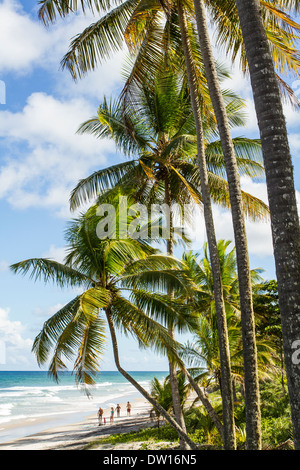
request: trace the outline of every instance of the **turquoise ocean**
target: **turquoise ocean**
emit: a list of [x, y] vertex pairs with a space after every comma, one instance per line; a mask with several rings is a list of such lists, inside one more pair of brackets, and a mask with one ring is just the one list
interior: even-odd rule
[[[116, 404], [134, 400], [141, 397], [138, 391], [118, 372], [102, 372], [97, 375], [95, 385], [90, 388], [88, 395], [83, 388], [76, 385], [75, 378], [71, 372], [60, 372], [58, 384], [45, 371], [0, 371], [0, 443], [5, 442], [39, 432], [51, 427], [79, 422], [92, 414], [96, 417], [99, 406], [105, 409]], [[151, 382], [155, 376], [161, 381], [167, 376], [167, 372], [143, 371], [138, 372], [131, 372], [132, 377], [137, 381], [148, 391], [150, 390]]]

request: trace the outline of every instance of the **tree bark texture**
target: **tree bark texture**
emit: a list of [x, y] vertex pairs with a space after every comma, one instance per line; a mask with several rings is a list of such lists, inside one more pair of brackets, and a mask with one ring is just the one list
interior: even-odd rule
[[[177, 370], [176, 366], [169, 357], [169, 370], [170, 382], [172, 394], [173, 408], [175, 416], [177, 422], [180, 426], [182, 430], [186, 433], [186, 429], [184, 417], [180, 399], [179, 386], [178, 388]], [[165, 203], [169, 209], [169, 219], [168, 223], [169, 231], [169, 239], [167, 239], [167, 253], [173, 257], [173, 224], [171, 192], [169, 177], [167, 173], [165, 180]], [[190, 449], [183, 438], [179, 434], [180, 448], [184, 450]], [[174, 325], [169, 325], [168, 331], [170, 336], [175, 340], [175, 330]], [[172, 297], [174, 296], [174, 292], [168, 292], [169, 296]]]
[[287, 135], [287, 129], [273, 60], [268, 43], [261, 15], [259, 0], [236, 1], [247, 57], [254, 100], [263, 153], [270, 213], [274, 254], [278, 285], [279, 305], [281, 316], [284, 352], [293, 426], [293, 437], [296, 450], [300, 450], [300, 304], [300, 234], [291, 156]]
[[121, 367], [119, 357], [117, 340], [113, 323], [111, 313], [108, 308], [106, 311], [106, 317], [107, 319], [111, 337], [115, 362], [118, 371], [135, 387], [154, 408], [163, 416], [185, 441], [193, 451], [199, 448], [180, 427], [178, 424], [169, 414], [150, 394]]
[[248, 250], [239, 173], [225, 105], [220, 87], [210, 40], [203, 0], [194, 0], [196, 18], [200, 47], [205, 68], [206, 76], [211, 99], [216, 118], [223, 151], [228, 182], [236, 252], [239, 284], [244, 364], [246, 416], [247, 448], [256, 450], [261, 448], [261, 431], [260, 402], [257, 357], [254, 314], [252, 300], [252, 291]]
[[195, 120], [197, 136], [197, 141], [198, 163], [200, 171], [200, 181], [205, 223], [213, 275], [215, 305], [217, 314], [220, 355], [220, 359], [222, 364], [222, 379], [223, 387], [222, 392], [223, 412], [224, 434], [224, 445], [225, 449], [235, 449], [235, 438], [233, 408], [232, 383], [231, 374], [230, 358], [226, 316], [224, 304], [220, 265], [215, 232], [206, 163], [203, 133], [201, 112], [196, 79], [191, 48], [188, 35], [188, 31], [185, 11], [180, 0], [178, 0], [178, 11], [182, 42], [184, 53], [192, 106]]

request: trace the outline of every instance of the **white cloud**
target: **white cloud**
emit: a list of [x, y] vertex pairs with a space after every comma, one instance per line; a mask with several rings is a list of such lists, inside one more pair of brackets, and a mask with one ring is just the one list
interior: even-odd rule
[[[82, 121], [96, 114], [96, 110], [86, 101], [80, 97], [69, 100], [60, 100], [52, 96], [45, 93], [38, 92], [32, 94], [28, 97], [27, 102], [22, 111], [14, 113], [9, 111], [2, 111], [0, 115], [1, 129], [1, 136], [12, 139], [15, 141], [26, 141], [33, 149], [42, 145], [47, 145], [51, 150], [57, 147], [65, 151], [69, 149], [69, 153], [75, 152], [95, 153], [95, 147], [98, 147], [96, 139], [85, 136], [74, 135]], [[74, 172], [74, 167], [69, 169]]]
[[40, 317], [47, 320], [47, 319], [51, 317], [63, 307], [64, 305], [60, 303], [57, 303], [57, 304], [48, 308], [44, 308], [38, 307], [34, 309], [33, 314], [35, 316]]
[[46, 29], [39, 20], [29, 15], [17, 0], [5, 0], [0, 6], [0, 41], [5, 45], [0, 52], [0, 71], [11, 72], [15, 74], [33, 73], [37, 67], [45, 69], [52, 79], [52, 94], [35, 92], [28, 96], [27, 101], [22, 110], [14, 112], [8, 110], [0, 112], [0, 137], [3, 143], [2, 159], [0, 169], [0, 198], [4, 198], [15, 208], [41, 207], [53, 210], [59, 217], [68, 218], [70, 214], [68, 201], [70, 192], [80, 179], [89, 175], [92, 170], [104, 166], [107, 156], [116, 149], [111, 141], [97, 140], [94, 136], [76, 135], [76, 131], [82, 122], [96, 114], [98, 102], [102, 100], [104, 94], [111, 94], [120, 83], [120, 72], [125, 54], [121, 51], [83, 79], [75, 83], [68, 72], [59, 70], [60, 61], [68, 49], [71, 38], [81, 31], [96, 18], [91, 15], [76, 14], [58, 21]]
[[23, 74], [30, 72], [33, 66], [43, 67], [48, 69], [53, 67], [56, 63], [55, 71], [59, 68], [59, 64], [63, 54], [67, 51], [70, 39], [88, 25], [91, 21], [92, 17], [80, 15], [72, 16], [63, 20], [58, 20], [57, 23], [46, 29], [39, 20], [37, 13], [35, 18], [25, 12], [21, 3], [16, 0], [5, 0], [0, 6], [0, 38], [1, 44], [5, 44], [5, 47], [1, 47], [0, 58], [0, 71], [12, 71]]
[[289, 140], [291, 151], [293, 156], [300, 156], [300, 136], [299, 134], [291, 133], [289, 135]]
[[8, 271], [9, 267], [9, 263], [8, 262], [4, 260], [0, 260], [0, 272]]
[[9, 320], [9, 309], [4, 309], [0, 307], [0, 339], [2, 347], [2, 355], [5, 359], [5, 365], [8, 366], [17, 367], [21, 369], [31, 365], [32, 359], [31, 349], [32, 347], [32, 340], [28, 338], [23, 337], [25, 328], [21, 322]]
[[99, 168], [105, 164], [107, 156], [114, 152], [114, 144], [107, 140], [97, 140], [94, 136], [76, 134], [79, 124], [96, 113], [90, 104], [80, 97], [69, 100], [60, 100], [44, 93], [32, 93], [22, 111], [14, 113], [10, 111], [0, 111], [0, 135], [7, 144], [10, 152], [0, 170], [0, 198], [5, 197], [13, 206], [18, 208], [37, 207], [55, 208], [63, 216], [69, 216], [68, 202], [70, 191], [81, 178], [89, 175], [92, 167]]
[[241, 178], [241, 187], [243, 191], [247, 192], [256, 197], [260, 199], [266, 204], [268, 204], [268, 202], [267, 187], [265, 182], [259, 182], [252, 180], [250, 177], [244, 176], [242, 177]]
[[37, 13], [35, 18], [28, 14], [17, 0], [5, 0], [0, 6], [0, 42], [2, 46], [0, 50], [0, 72], [12, 72], [20, 75], [29, 74], [36, 68], [42, 68], [52, 75], [57, 77], [56, 88], [62, 95], [74, 96], [74, 93], [86, 96], [91, 96], [99, 98], [99, 93], [110, 93], [115, 86], [120, 82], [120, 72], [124, 56], [124, 52], [115, 53], [112, 59], [104, 62], [101, 68], [90, 74], [81, 81], [74, 83], [68, 71], [62, 72], [60, 64], [63, 57], [69, 49], [72, 38], [98, 19], [90, 13], [71, 15], [62, 19], [58, 18], [56, 22], [47, 28], [39, 21]]
[[66, 251], [65, 247], [56, 247], [56, 246], [52, 244], [49, 249], [44, 253], [43, 253], [41, 257], [44, 258], [48, 258], [54, 260], [58, 262], [63, 263], [64, 259], [66, 255]]
[[29, 70], [31, 65], [40, 59], [42, 52], [45, 47], [47, 42], [46, 31], [43, 32], [42, 26], [30, 19], [29, 15], [25, 14], [21, 6], [17, 1], [5, 0], [0, 6], [0, 41], [2, 45], [0, 52], [0, 71], [15, 71], [22, 73]]
[[[245, 218], [249, 255], [258, 255], [262, 257], [272, 255], [273, 253], [271, 229], [269, 221], [262, 221], [254, 222]], [[234, 235], [231, 212], [223, 209], [219, 206], [213, 205], [213, 212], [216, 235], [217, 239], [231, 240], [234, 244]], [[193, 247], [197, 250], [201, 250], [203, 243], [207, 240], [203, 215], [201, 210], [197, 210], [195, 215], [191, 232], [191, 237], [193, 241]], [[267, 203], [267, 191], [265, 183], [255, 182], [246, 176], [241, 179], [241, 185], [243, 190], [248, 192], [254, 196], [260, 198], [263, 202]]]

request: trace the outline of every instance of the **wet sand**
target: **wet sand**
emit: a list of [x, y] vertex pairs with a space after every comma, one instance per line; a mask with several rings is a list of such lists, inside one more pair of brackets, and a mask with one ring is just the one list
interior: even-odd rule
[[116, 417], [116, 411], [115, 414], [114, 423], [110, 425], [110, 407], [104, 410], [104, 416], [106, 420], [106, 424], [99, 425], [97, 415], [97, 409], [94, 416], [91, 416], [77, 423], [71, 423], [60, 426], [55, 426], [38, 433], [30, 434], [30, 422], [24, 422], [24, 426], [28, 426], [28, 435], [5, 443], [0, 443], [0, 450], [80, 450], [88, 443], [101, 437], [107, 437], [111, 435], [126, 432], [136, 431], [143, 428], [155, 425], [150, 419], [150, 413], [151, 405], [143, 398], [139, 398], [132, 401], [132, 405], [131, 416], [127, 417], [126, 407], [126, 403], [120, 403], [121, 409], [120, 418]]

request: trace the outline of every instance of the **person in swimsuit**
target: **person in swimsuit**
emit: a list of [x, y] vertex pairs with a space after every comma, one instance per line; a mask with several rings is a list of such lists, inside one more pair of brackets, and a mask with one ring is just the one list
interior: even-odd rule
[[130, 416], [131, 410], [131, 405], [128, 400], [127, 405], [127, 416]]
[[102, 423], [103, 411], [104, 410], [100, 407], [98, 411], [98, 413], [99, 427]]
[[110, 419], [110, 423], [113, 424], [114, 420], [114, 409], [115, 408], [111, 407]]

